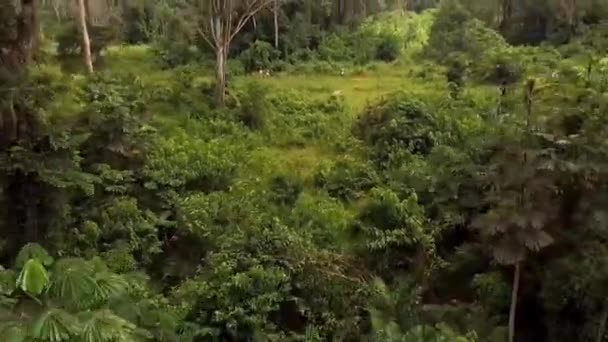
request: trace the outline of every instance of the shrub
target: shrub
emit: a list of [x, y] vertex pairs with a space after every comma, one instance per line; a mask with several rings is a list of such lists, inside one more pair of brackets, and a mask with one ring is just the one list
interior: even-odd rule
[[[90, 26], [88, 27], [91, 44], [91, 53], [94, 63], [101, 55], [103, 50], [105, 50], [109, 45], [118, 41], [120, 37], [120, 33], [116, 25], [101, 26]], [[65, 28], [57, 37], [57, 54], [61, 57], [68, 57], [79, 56], [81, 53], [81, 36], [75, 23]]]
[[398, 160], [400, 154], [406, 151], [410, 153], [424, 155], [428, 154], [437, 143], [439, 128], [435, 118], [424, 105], [419, 102], [410, 99], [408, 95], [403, 93], [399, 93], [391, 96], [374, 105], [369, 106], [359, 118], [355, 124], [354, 129], [356, 135], [373, 148], [373, 153], [377, 163], [386, 166]]
[[203, 54], [198, 47], [185, 41], [175, 41], [163, 40], [153, 45], [153, 51], [159, 60], [159, 64], [165, 68], [173, 68], [182, 65], [199, 62], [203, 59]]
[[338, 35], [337, 33], [332, 33], [325, 36], [321, 42], [318, 48], [319, 58], [326, 61], [353, 61], [353, 50], [350, 46], [345, 36]]
[[238, 98], [240, 105], [238, 109], [238, 119], [246, 126], [252, 129], [260, 129], [264, 128], [267, 122], [267, 117], [271, 109], [269, 105], [268, 96], [268, 89], [257, 82], [248, 82], [243, 92], [239, 94]]
[[332, 96], [328, 99], [311, 99], [306, 93], [302, 92], [291, 91], [273, 95], [270, 99], [273, 109], [273, 116], [271, 122], [272, 128], [267, 131], [272, 134], [277, 134], [275, 138], [286, 139], [286, 143], [291, 144], [297, 144], [316, 139], [333, 139], [339, 134], [343, 132], [344, 122], [347, 119], [345, 115], [340, 115], [344, 107], [344, 102], [340, 96]]
[[367, 191], [380, 183], [379, 177], [372, 166], [366, 163], [344, 158], [346, 159], [341, 159], [334, 163], [321, 165], [314, 177], [315, 186], [326, 190], [330, 196], [344, 201], [350, 201], [358, 199]]
[[279, 175], [272, 178], [270, 182], [271, 190], [273, 195], [273, 199], [277, 204], [282, 205], [292, 206], [294, 205], [303, 189], [303, 184], [296, 178], [288, 176], [283, 175]]
[[443, 1], [431, 30], [429, 43], [425, 49], [426, 54], [437, 61], [444, 61], [445, 57], [455, 52], [464, 54], [462, 55], [472, 61], [477, 61], [482, 60], [486, 53], [507, 47], [507, 43], [501, 35], [495, 31], [485, 26], [481, 21], [472, 18], [469, 12], [456, 0]]
[[400, 56], [402, 45], [400, 38], [393, 35], [384, 35], [380, 40], [377, 46], [376, 57], [378, 59], [387, 62], [391, 62], [395, 60]]
[[276, 70], [277, 62], [280, 57], [280, 52], [273, 47], [270, 43], [260, 40], [256, 40], [249, 48], [242, 52], [239, 58], [244, 66], [245, 71], [252, 72], [265, 69], [270, 70]]
[[173, 132], [170, 138], [158, 139], [148, 155], [148, 160], [144, 168], [144, 174], [148, 179], [148, 187], [160, 187], [209, 192], [227, 189], [232, 182], [238, 169], [239, 162], [242, 158], [241, 146], [236, 146], [226, 139], [215, 138], [207, 141], [196, 137], [191, 137], [183, 130]]

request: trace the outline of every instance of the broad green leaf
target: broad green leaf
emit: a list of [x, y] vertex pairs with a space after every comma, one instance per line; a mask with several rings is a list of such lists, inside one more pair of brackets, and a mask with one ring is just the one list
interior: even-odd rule
[[40, 295], [44, 290], [49, 283], [49, 279], [47, 271], [40, 261], [37, 259], [30, 259], [24, 266], [17, 280], [17, 286], [27, 293], [34, 295]]

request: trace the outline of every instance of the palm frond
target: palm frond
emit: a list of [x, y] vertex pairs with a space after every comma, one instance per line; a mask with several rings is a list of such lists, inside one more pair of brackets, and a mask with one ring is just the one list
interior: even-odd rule
[[124, 278], [119, 275], [109, 272], [103, 272], [97, 273], [94, 277], [96, 286], [94, 288], [94, 297], [96, 301], [103, 302], [107, 302], [110, 298], [124, 294], [127, 291], [128, 285]]
[[2, 336], [2, 340], [8, 342], [25, 342], [28, 335], [28, 330], [26, 325], [19, 321], [15, 320], [10, 321], [6, 320], [2, 320], [0, 324], [0, 336]]
[[81, 314], [81, 318], [83, 322], [83, 328], [78, 340], [84, 342], [103, 342], [126, 341], [135, 341], [137, 338], [137, 329], [135, 325], [128, 321], [116, 315], [108, 310], [101, 310], [93, 312]]
[[69, 308], [75, 308], [84, 309], [90, 307], [92, 300], [91, 296], [95, 293], [96, 284], [95, 279], [91, 276], [92, 270], [85, 260], [79, 259], [65, 259], [58, 262], [54, 267], [52, 280], [48, 292], [50, 297], [59, 300]]
[[75, 318], [65, 311], [60, 309], [50, 309], [42, 314], [33, 324], [30, 332], [32, 337], [35, 341], [56, 342], [70, 341], [74, 337], [79, 335], [80, 329], [78, 322]]
[[45, 266], [49, 266], [53, 263], [53, 259], [43, 247], [36, 243], [30, 243], [23, 246], [16, 258], [15, 265], [17, 268], [21, 268], [31, 259], [38, 259], [41, 264]]

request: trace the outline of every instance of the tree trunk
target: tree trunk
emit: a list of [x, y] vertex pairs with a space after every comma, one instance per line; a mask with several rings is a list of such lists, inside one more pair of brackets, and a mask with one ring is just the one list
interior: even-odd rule
[[92, 61], [91, 52], [90, 40], [88, 32], [87, 23], [87, 18], [86, 11], [85, 0], [78, 0], [78, 23], [81, 35], [81, 49], [84, 63], [86, 70], [89, 74], [93, 74], [94, 72]]
[[[32, 57], [38, 44], [39, 22], [37, 4], [37, 0], [21, 0], [19, 7], [9, 9], [14, 14], [7, 26], [17, 30], [16, 35], [4, 33], [4, 27], [0, 33], [3, 39], [0, 39], [0, 69], [2, 72], [0, 76], [0, 83], [7, 81], [4, 77], [10, 75], [10, 78], [18, 79], [23, 76], [28, 64], [32, 61]], [[29, 117], [18, 108], [14, 101], [15, 99], [12, 91], [7, 92], [3, 91], [0, 94], [1, 101], [0, 102], [0, 148], [7, 146], [19, 139], [19, 135], [21, 131], [29, 126]], [[20, 11], [15, 10], [19, 8]]]
[[596, 340], [596, 342], [602, 342], [604, 339], [605, 332], [607, 320], [608, 320], [608, 308], [607, 306], [604, 310], [600, 319], [600, 325], [598, 329]]
[[226, 81], [226, 46], [221, 46], [216, 49], [216, 101], [219, 107], [223, 107], [225, 103]]
[[513, 7], [512, 0], [502, 0], [501, 5], [501, 10], [502, 14], [501, 18], [500, 27], [501, 32], [503, 33], [507, 32], [510, 28], [511, 24], [511, 20], [513, 15]]
[[37, 0], [21, 0], [21, 12], [19, 20], [20, 22], [20, 29], [18, 33], [18, 42], [21, 46], [24, 60], [26, 63], [31, 61], [35, 51], [38, 46], [40, 24], [38, 15]]
[[521, 264], [519, 261], [515, 266], [515, 271], [513, 281], [513, 286], [512, 290], [510, 311], [508, 331], [509, 337], [508, 342], [514, 342], [515, 334], [515, 323], [517, 306], [519, 286], [520, 282]]
[[279, 7], [279, 0], [275, 0], [274, 13], [274, 41], [275, 49], [279, 49], [279, 21], [278, 18], [280, 5]]

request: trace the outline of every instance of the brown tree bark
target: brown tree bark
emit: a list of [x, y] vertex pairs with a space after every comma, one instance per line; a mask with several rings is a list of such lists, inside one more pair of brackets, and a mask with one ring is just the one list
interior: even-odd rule
[[274, 17], [274, 43], [275, 49], [279, 49], [279, 17], [278, 19], [280, 6], [279, 1], [281, 0], [275, 0], [274, 7], [273, 15]]
[[[38, 45], [39, 23], [37, 0], [22, 0], [20, 4], [20, 12], [13, 8], [14, 17], [10, 24], [14, 24], [17, 30], [17, 33], [14, 39], [7, 39], [0, 46], [0, 70], [9, 75], [14, 79], [19, 79], [23, 74], [28, 64], [32, 61], [34, 53]], [[19, 111], [15, 104], [14, 92], [10, 91], [5, 95], [5, 101], [0, 102], [0, 146], [5, 146], [14, 142], [19, 139], [20, 132], [28, 130], [26, 128], [32, 124], [28, 122], [28, 115]], [[12, 10], [3, 8], [2, 10]]]
[[508, 342], [514, 342], [515, 334], [515, 324], [517, 307], [519, 287], [520, 283], [521, 269], [521, 262], [518, 262], [515, 266], [515, 271], [513, 281], [511, 300], [508, 331], [509, 337]]
[[81, 51], [85, 69], [89, 74], [93, 74], [94, 70], [92, 61], [90, 41], [87, 25], [87, 15], [86, 4], [85, 0], [78, 0], [78, 23], [81, 36]]
[[225, 106], [226, 88], [226, 59], [227, 55], [225, 46], [221, 46], [216, 49], [216, 100], [219, 106]]
[[596, 338], [596, 342], [602, 342], [604, 339], [605, 332], [606, 328], [606, 324], [608, 319], [608, 307], [606, 307], [602, 313], [601, 317], [600, 318], [600, 326], [599, 326]]

